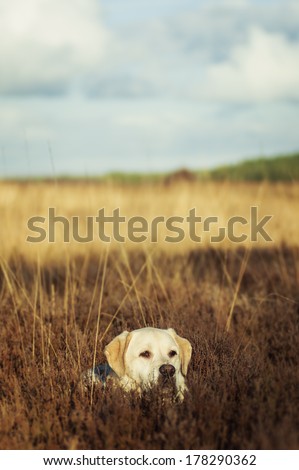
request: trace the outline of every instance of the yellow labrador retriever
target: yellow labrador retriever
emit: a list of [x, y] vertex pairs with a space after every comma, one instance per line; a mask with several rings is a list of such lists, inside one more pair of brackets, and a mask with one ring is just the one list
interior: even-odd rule
[[166, 384], [168, 381], [173, 383], [176, 393], [176, 398], [181, 402], [184, 398], [184, 394], [187, 389], [185, 379], [192, 352], [192, 348], [190, 342], [186, 339], [179, 336], [173, 328], [165, 329], [146, 327], [131, 332], [125, 331], [112, 340], [106, 347], [104, 351], [106, 357], [109, 365], [108, 369], [105, 365], [97, 366], [94, 370], [88, 371], [88, 375], [95, 381], [104, 383], [106, 380], [110, 379], [121, 386], [126, 391], [136, 390], [139, 394], [144, 390], [148, 389], [153, 385]]

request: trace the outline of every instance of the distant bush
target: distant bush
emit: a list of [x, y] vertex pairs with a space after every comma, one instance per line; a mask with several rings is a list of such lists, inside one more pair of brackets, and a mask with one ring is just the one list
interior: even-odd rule
[[296, 154], [288, 156], [280, 156], [273, 158], [265, 158], [254, 160], [249, 160], [235, 165], [223, 166], [209, 172], [209, 178], [216, 180], [224, 180], [226, 179], [235, 181], [239, 180], [244, 181], [260, 181], [264, 180], [275, 181], [288, 181], [299, 180], [299, 154]]
[[100, 181], [109, 182], [124, 184], [132, 184], [149, 183], [153, 183], [161, 181], [164, 177], [164, 174], [156, 173], [139, 173], [117, 172], [112, 172], [105, 175]]

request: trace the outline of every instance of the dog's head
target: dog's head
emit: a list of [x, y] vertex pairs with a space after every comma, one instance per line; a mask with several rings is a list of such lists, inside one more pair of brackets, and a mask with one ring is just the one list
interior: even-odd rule
[[192, 348], [188, 340], [181, 337], [171, 328], [167, 330], [147, 327], [130, 332], [125, 331], [110, 342], [105, 349], [105, 354], [109, 364], [118, 376], [120, 378], [125, 377], [130, 381], [143, 389], [148, 387], [152, 384], [158, 384], [160, 380], [165, 381], [169, 379], [174, 379], [178, 391], [186, 389], [184, 382], [191, 356]]

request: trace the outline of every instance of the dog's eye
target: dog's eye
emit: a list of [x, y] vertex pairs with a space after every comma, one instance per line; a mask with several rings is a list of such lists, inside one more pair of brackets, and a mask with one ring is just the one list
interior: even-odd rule
[[177, 353], [177, 352], [173, 350], [171, 350], [168, 355], [170, 356], [168, 357], [173, 357], [178, 354]]
[[140, 352], [140, 356], [146, 358], [150, 358], [151, 354], [149, 351], [145, 351], [141, 353]]

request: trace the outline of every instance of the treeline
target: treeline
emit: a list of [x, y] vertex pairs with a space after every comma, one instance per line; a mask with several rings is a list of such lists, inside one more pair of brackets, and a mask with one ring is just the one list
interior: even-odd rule
[[[273, 181], [290, 181], [299, 180], [299, 153], [285, 156], [283, 155], [271, 158], [263, 158], [245, 161], [238, 164], [219, 167], [205, 173], [205, 178], [209, 178], [215, 180], [251, 181], [260, 181], [264, 180]], [[200, 177], [201, 172], [197, 173]]]

